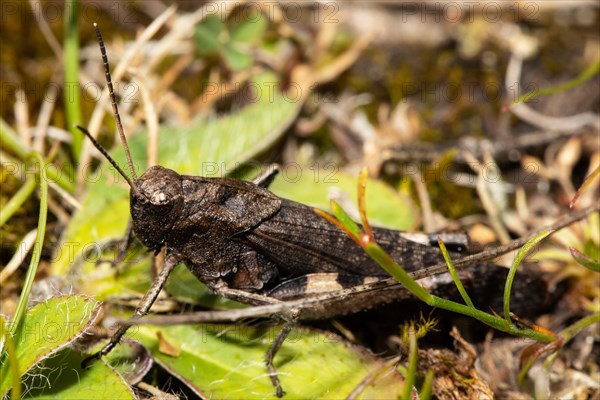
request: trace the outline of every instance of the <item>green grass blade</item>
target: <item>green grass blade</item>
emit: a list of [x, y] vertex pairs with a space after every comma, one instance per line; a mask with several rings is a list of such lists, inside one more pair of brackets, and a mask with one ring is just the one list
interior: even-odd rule
[[48, 203], [48, 185], [46, 173], [46, 169], [42, 167], [44, 163], [42, 156], [38, 153], [32, 153], [31, 156], [38, 164], [40, 168], [39, 184], [40, 186], [40, 207], [38, 221], [36, 240], [26, 277], [24, 286], [20, 295], [16, 310], [11, 321], [9, 329], [10, 334], [14, 336], [21, 322], [25, 312], [41, 255], [44, 239], [46, 226]]
[[591, 258], [578, 250], [572, 247], [569, 248], [569, 249], [573, 258], [581, 265], [590, 270], [597, 273], [600, 273], [600, 262]]
[[359, 227], [343, 209], [337, 202], [332, 200], [331, 203], [331, 207], [334, 214], [340, 223], [356, 238], [361, 238], [362, 234], [361, 230]]
[[536, 235], [527, 242], [518, 252], [510, 268], [505, 285], [503, 302], [504, 306], [504, 319], [509, 322], [511, 321], [510, 314], [510, 294], [514, 278], [518, 267], [522, 261], [532, 248], [553, 232], [554, 231], [545, 231]]
[[527, 101], [543, 95], [549, 95], [557, 93], [571, 89], [581, 84], [596, 75], [600, 70], [600, 61], [598, 61], [591, 65], [578, 76], [574, 79], [563, 84], [548, 88], [536, 90], [527, 93], [519, 97], [511, 103], [514, 104], [520, 103]]
[[442, 252], [444, 258], [447, 264], [449, 271], [456, 286], [461, 296], [465, 302], [465, 304], [471, 307], [475, 308], [461, 281], [451, 260], [448, 253], [444, 243], [439, 237], [438, 239], [438, 243]]
[[8, 149], [21, 159], [25, 160], [29, 151], [26, 146], [22, 143], [17, 134], [4, 120], [5, 119], [0, 119], [0, 143], [4, 147]]
[[408, 399], [412, 398], [412, 391], [415, 384], [417, 371], [418, 359], [418, 348], [416, 335], [414, 330], [411, 326], [409, 333], [409, 344], [408, 367], [404, 384], [403, 399]]
[[1, 213], [0, 214], [0, 227], [4, 225], [29, 197], [33, 192], [35, 188], [36, 184], [35, 179], [31, 178], [26, 181], [25, 183], [9, 201], [4, 205]]
[[79, 13], [79, 8], [80, 4], [79, 0], [72, 0], [65, 3], [65, 13], [66, 17], [65, 26], [64, 51], [64, 86], [65, 84], [64, 97], [65, 109], [67, 124], [67, 129], [71, 132], [72, 138], [72, 142], [71, 149], [75, 160], [79, 160], [84, 138], [82, 133], [76, 127], [76, 125], [82, 125], [81, 110], [81, 101], [79, 79], [79, 35], [78, 31]]
[[434, 374], [433, 370], [429, 369], [425, 377], [420, 394], [420, 400], [427, 400], [431, 399], [432, 393]]
[[[0, 145], [13, 153], [19, 158], [24, 161], [28, 158], [30, 151], [21, 141], [16, 133], [4, 120], [0, 118]], [[74, 192], [74, 185], [71, 179], [68, 175], [55, 166], [52, 167], [44, 161], [41, 165], [46, 172], [47, 178], [57, 183], [62, 188], [71, 193]]]
[[597, 312], [581, 319], [571, 325], [560, 332], [560, 335], [563, 339], [565, 343], [569, 341], [575, 335], [590, 325], [600, 323], [600, 312]]

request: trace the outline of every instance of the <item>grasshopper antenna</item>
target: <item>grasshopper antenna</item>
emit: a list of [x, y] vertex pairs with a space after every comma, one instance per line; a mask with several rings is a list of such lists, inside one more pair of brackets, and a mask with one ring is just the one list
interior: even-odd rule
[[105, 71], [105, 76], [112, 104], [113, 112], [120, 138], [124, 148], [130, 171], [134, 180], [130, 179], [103, 147], [98, 143], [87, 129], [81, 126], [77, 125], [77, 128], [89, 138], [93, 144], [100, 152], [111, 164], [127, 182], [131, 189], [137, 197], [141, 198], [143, 197], [133, 182], [138, 179], [133, 166], [133, 163], [126, 138], [123, 129], [114, 92], [105, 46], [101, 33], [96, 23], [93, 24], [100, 48]]
[[96, 23], [93, 24], [99, 45], [104, 66], [106, 79], [112, 104], [113, 112], [122, 144], [123, 144], [129, 167], [131, 173], [134, 181], [137, 179], [127, 141], [123, 129], [118, 108], [111, 78], [108, 60], [104, 43], [101, 33]]
[[96, 148], [111, 164], [127, 182], [130, 187], [138, 197], [142, 196], [132, 180], [130, 179], [103, 147], [93, 137], [89, 131], [85, 128], [81, 126], [77, 125], [76, 127], [90, 139], [92, 143]]
[[102, 59], [104, 66], [106, 80], [112, 104], [113, 112], [120, 138], [124, 148], [130, 171], [134, 181], [137, 179], [127, 141], [124, 133], [113, 87], [108, 60], [104, 43], [101, 33], [96, 23], [93, 24], [101, 52]]

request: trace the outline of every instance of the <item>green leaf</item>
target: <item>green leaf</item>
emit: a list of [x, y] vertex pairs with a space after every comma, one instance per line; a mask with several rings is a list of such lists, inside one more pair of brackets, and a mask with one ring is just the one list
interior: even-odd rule
[[337, 202], [333, 201], [330, 204], [331, 209], [337, 220], [342, 225], [341, 227], [355, 239], [353, 240], [360, 240], [363, 234], [362, 230], [350, 217], [340, 205]]
[[574, 248], [570, 247], [569, 249], [573, 258], [581, 265], [587, 268], [592, 271], [596, 272], [600, 272], [600, 262], [597, 260], [595, 260], [585, 254]]
[[96, 361], [86, 370], [81, 370], [81, 364], [84, 359], [84, 355], [71, 349], [64, 349], [55, 356], [45, 361], [29, 375], [24, 384], [27, 389], [24, 394], [24, 398], [41, 399], [74, 399], [137, 399], [129, 385], [120, 377], [118, 373], [102, 361]]
[[253, 60], [251, 56], [239, 50], [233, 45], [225, 46], [223, 55], [226, 62], [229, 67], [234, 70], [241, 70], [247, 68], [251, 66]]
[[[332, 194], [341, 194], [344, 200], [351, 201], [357, 211], [356, 191], [357, 177], [351, 176], [332, 168], [316, 168], [294, 164], [287, 166], [283, 166], [279, 174], [269, 189], [279, 196], [331, 212], [328, 197]], [[381, 181], [368, 179], [366, 193], [367, 215], [371, 225], [400, 230], [409, 230], [414, 229], [417, 223], [417, 208], [410, 197], [395, 190]], [[350, 211], [348, 207], [336, 197], [338, 201], [346, 211]], [[355, 219], [359, 220], [357, 214]]]
[[[176, 376], [193, 390], [202, 393], [209, 398], [275, 398], [275, 391], [267, 374], [264, 357], [266, 351], [282, 327], [275, 327], [264, 329], [238, 325], [232, 326], [216, 325], [180, 325], [168, 327], [140, 326], [135, 335], [151, 352], [157, 361], [168, 371]], [[334, 336], [304, 329], [294, 329], [274, 359], [287, 399], [306, 398], [342, 398], [349, 394], [363, 379], [381, 367], [383, 362], [357, 346], [352, 346]], [[401, 392], [402, 380], [399, 374], [394, 372], [368, 386], [358, 398], [398, 398]], [[159, 350], [159, 339], [180, 350], [177, 356], [167, 355]]]
[[197, 25], [194, 34], [194, 39], [198, 52], [203, 55], [218, 53], [222, 46], [221, 37], [225, 31], [225, 26], [220, 16], [214, 15], [210, 15]]
[[254, 11], [247, 15], [247, 18], [232, 26], [231, 31], [231, 42], [250, 43], [258, 41], [264, 34], [269, 23], [262, 13], [252, 10]]
[[[84, 330], [94, 323], [99, 316], [100, 304], [92, 298], [80, 296], [53, 297], [43, 303], [39, 304], [28, 310], [22, 324], [13, 338], [17, 357], [19, 375], [22, 376], [35, 365], [61, 349], [83, 334]], [[0, 396], [7, 392], [12, 385], [12, 374], [7, 363], [0, 365]]]

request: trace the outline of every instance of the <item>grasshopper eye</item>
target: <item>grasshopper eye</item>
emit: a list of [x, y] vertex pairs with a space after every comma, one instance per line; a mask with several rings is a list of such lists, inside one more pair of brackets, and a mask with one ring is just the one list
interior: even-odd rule
[[151, 198], [150, 200], [153, 204], [157, 205], [161, 205], [167, 203], [168, 201], [167, 195], [162, 191], [158, 191], [154, 193], [153, 193]]
[[173, 208], [174, 204], [172, 197], [169, 197], [165, 192], [161, 191], [156, 191], [149, 196], [149, 207], [151, 207], [153, 214], [158, 215], [165, 215]]

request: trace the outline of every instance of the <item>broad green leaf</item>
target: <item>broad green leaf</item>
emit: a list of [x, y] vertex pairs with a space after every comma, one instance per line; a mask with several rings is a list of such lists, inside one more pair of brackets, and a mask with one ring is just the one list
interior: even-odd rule
[[241, 70], [247, 68], [251, 66], [253, 60], [251, 56], [237, 49], [237, 47], [233, 45], [227, 45], [224, 49], [223, 55], [227, 64], [231, 69], [236, 70]]
[[194, 38], [197, 49], [200, 54], [216, 54], [222, 47], [220, 36], [225, 30], [225, 26], [220, 16], [215, 15], [210, 15], [197, 25], [194, 34]]
[[[357, 176], [350, 176], [334, 168], [321, 169], [293, 164], [289, 166], [284, 166], [269, 189], [279, 196], [325, 210], [330, 211], [329, 197], [333, 194], [351, 202], [357, 211]], [[367, 216], [371, 225], [400, 230], [410, 230], [415, 228], [418, 218], [417, 208], [410, 197], [393, 189], [380, 181], [367, 179], [366, 196]], [[341, 206], [348, 212], [353, 211], [336, 197]], [[355, 220], [360, 220], [357, 215]]]
[[[27, 312], [23, 322], [15, 335], [14, 341], [20, 377], [22, 376], [35, 365], [61, 349], [83, 334], [84, 330], [94, 323], [98, 317], [100, 310], [99, 302], [91, 298], [80, 296], [65, 296], [52, 298], [31, 308]], [[0, 396], [7, 392], [12, 384], [12, 374], [7, 363], [0, 365]]]
[[[195, 125], [178, 129], [163, 127], [160, 133], [158, 163], [186, 175], [212, 176], [223, 176], [272, 145], [295, 119], [302, 103], [289, 101], [277, 93], [276, 78], [269, 73], [255, 79], [256, 102], [226, 117], [200, 122]], [[63, 238], [52, 267], [52, 274], [63, 275], [73, 262], [81, 258], [85, 251], [97, 252], [99, 244], [115, 238], [122, 238], [129, 218], [129, 191], [123, 179], [116, 174], [113, 168], [105, 164], [98, 173], [90, 177], [89, 190], [82, 203], [82, 209], [75, 214]], [[147, 138], [145, 133], [141, 132], [130, 139], [130, 149], [139, 175], [145, 170], [146, 144]], [[127, 169], [123, 150], [119, 146], [112, 154], [118, 164]]]
[[102, 361], [96, 361], [89, 369], [81, 370], [81, 364], [85, 356], [78, 352], [71, 349], [64, 349], [55, 356], [45, 361], [29, 375], [24, 384], [24, 398], [41, 399], [71, 399], [75, 400], [84, 399], [137, 399], [129, 385], [120, 377], [118, 373]]
[[[195, 391], [202, 393], [209, 398], [227, 399], [232, 398], [256, 399], [275, 398], [275, 391], [268, 376], [264, 362], [264, 354], [282, 327], [274, 327], [263, 329], [238, 325], [231, 326], [217, 325], [180, 325], [169, 327], [140, 326], [134, 337], [139, 340], [151, 351], [156, 361]], [[353, 346], [334, 336], [304, 329], [294, 329], [281, 348], [274, 361], [280, 376], [286, 399], [309, 398], [344, 398], [364, 379], [383, 365], [383, 361], [369, 354], [358, 346]], [[402, 381], [398, 372], [385, 374], [367, 387], [358, 398], [398, 398], [401, 392]], [[170, 347], [178, 350], [175, 356], [163, 353], [158, 348], [160, 340], [168, 342]]]
[[231, 39], [232, 43], [249, 43], [254, 42], [261, 38], [265, 32], [268, 24], [267, 20], [261, 12], [253, 12], [246, 14], [246, 18], [231, 27]]

